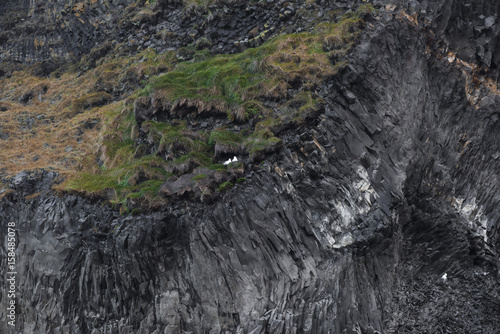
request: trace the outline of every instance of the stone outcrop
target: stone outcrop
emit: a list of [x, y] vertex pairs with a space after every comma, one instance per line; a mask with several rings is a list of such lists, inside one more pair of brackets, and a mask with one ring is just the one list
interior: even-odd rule
[[[192, 8], [184, 5], [182, 1], [158, 1], [155, 6], [146, 6], [144, 1], [119, 0], [115, 1], [103, 0], [94, 1], [87, 0], [70, 2], [64, 1], [13, 1], [0, 5], [0, 29], [0, 48], [2, 52], [0, 60], [25, 63], [48, 62], [79, 59], [84, 56], [97, 59], [108, 53], [117, 51], [134, 52], [142, 48], [155, 48], [158, 53], [191, 45], [195, 48], [207, 48], [216, 53], [231, 53], [262, 44], [268, 38], [277, 34], [303, 31], [312, 28], [318, 20], [329, 10], [337, 7], [332, 4], [318, 6], [314, 2], [306, 6], [303, 2], [291, 3], [282, 1], [249, 3], [244, 1], [227, 2], [207, 7]], [[190, 59], [192, 50], [179, 50], [179, 59]]]
[[[440, 333], [495, 333], [500, 326], [499, 229], [500, 170], [498, 97], [493, 86], [487, 90], [480, 83], [495, 77], [497, 60], [496, 35], [498, 24], [491, 18], [494, 8], [485, 1], [461, 6], [457, 1], [395, 2], [379, 9], [349, 56], [349, 66], [317, 90], [325, 102], [324, 112], [301, 129], [287, 129], [283, 136], [283, 149], [258, 167], [245, 171], [246, 181], [225, 193], [222, 198], [209, 205], [180, 200], [160, 211], [136, 216], [122, 216], [97, 198], [84, 198], [76, 194], [57, 194], [49, 189], [58, 177], [52, 172], [23, 173], [10, 180], [9, 190], [3, 190], [0, 206], [1, 237], [6, 238], [6, 222], [17, 223], [18, 319], [15, 331], [2, 321], [1, 331], [7, 333]], [[465, 41], [456, 32], [466, 25], [473, 27]], [[1, 247], [2, 268], [6, 267], [6, 249]], [[352, 2], [338, 2], [327, 6], [346, 6]], [[484, 71], [476, 71], [466, 63], [473, 63]], [[0, 309], [0, 318], [6, 319], [6, 309]]]

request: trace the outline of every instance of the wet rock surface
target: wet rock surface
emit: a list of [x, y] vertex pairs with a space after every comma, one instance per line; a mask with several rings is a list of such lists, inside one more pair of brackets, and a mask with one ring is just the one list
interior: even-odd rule
[[[86, 199], [73, 194], [56, 194], [49, 188], [58, 177], [50, 172], [22, 173], [8, 181], [10, 190], [0, 189], [1, 239], [7, 238], [4, 226], [11, 221], [17, 223], [18, 319], [15, 331], [4, 322], [0, 326], [4, 333], [413, 333], [495, 333], [500, 327], [499, 232], [500, 170], [498, 97], [491, 92], [483, 92], [482, 103], [470, 104], [468, 73], [456, 63], [436, 56], [435, 50], [448, 43], [462, 50], [449, 32], [453, 24], [479, 13], [479, 1], [459, 15], [454, 1], [437, 9], [426, 3], [394, 3], [429, 16], [430, 25], [416, 24], [394, 10], [381, 10], [378, 20], [371, 21], [349, 57], [349, 67], [317, 90], [326, 103], [324, 112], [302, 129], [284, 129], [282, 150], [255, 169], [245, 171], [245, 181], [233, 187], [211, 204], [180, 200], [158, 212], [136, 216], [122, 216], [98, 199]], [[429, 26], [442, 27], [436, 34], [443, 44], [429, 44]], [[191, 176], [182, 182], [172, 179], [171, 192], [194, 183]], [[497, 25], [485, 13], [484, 26], [494, 30]], [[1, 247], [2, 268], [6, 267], [6, 249]], [[6, 310], [0, 309], [0, 317], [5, 320]], [[467, 41], [466, 49], [479, 41]], [[490, 66], [480, 57], [481, 66]]]

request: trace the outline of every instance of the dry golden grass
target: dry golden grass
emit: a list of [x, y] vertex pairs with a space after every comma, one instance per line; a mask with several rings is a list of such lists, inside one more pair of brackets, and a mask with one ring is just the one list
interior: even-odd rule
[[[67, 98], [72, 90], [78, 90], [73, 80], [69, 82], [57, 79], [46, 79], [48, 83], [46, 92], [39, 97], [33, 98], [26, 105], [17, 101], [19, 95], [38, 89], [40, 85], [35, 83], [40, 80], [16, 71], [12, 78], [0, 80], [0, 84], [3, 88], [0, 98], [8, 101], [8, 110], [0, 113], [1, 132], [9, 136], [7, 140], [0, 140], [0, 169], [4, 175], [12, 175], [22, 170], [30, 170], [42, 168], [56, 170], [63, 174], [75, 170], [81, 157], [89, 153], [89, 145], [96, 133], [97, 129], [85, 129], [85, 122], [91, 119], [99, 118], [99, 112], [95, 110], [88, 110], [71, 118], [67, 118]], [[25, 88], [12, 91], [16, 86]]]
[[[0, 140], [0, 175], [11, 176], [23, 170], [31, 170], [43, 168], [58, 171], [65, 177], [83, 170], [89, 166], [95, 166], [96, 154], [103, 145], [104, 136], [114, 132], [122, 120], [118, 115], [123, 108], [123, 103], [110, 103], [113, 98], [109, 93], [117, 89], [118, 85], [124, 83], [132, 87], [138, 87], [139, 82], [148, 76], [167, 71], [172, 68], [173, 53], [158, 55], [153, 50], [145, 50], [139, 54], [130, 57], [102, 59], [97, 67], [81, 75], [71, 72], [65, 73], [59, 78], [43, 78], [30, 75], [26, 72], [14, 71], [12, 77], [0, 79], [0, 138], [9, 138]], [[97, 120], [98, 126], [91, 126]], [[85, 160], [92, 160], [91, 165]]]
[[221, 100], [213, 100], [207, 101], [200, 99], [195, 99], [181, 98], [174, 103], [171, 109], [173, 113], [174, 112], [179, 116], [183, 116], [178, 114], [182, 113], [182, 108], [195, 108], [198, 114], [207, 113], [227, 114], [229, 107], [225, 101]]
[[328, 57], [328, 54], [323, 52], [313, 52], [317, 49], [322, 49], [327, 39], [342, 39], [342, 32], [340, 29], [338, 32], [329, 34], [325, 36], [319, 34], [314, 36], [302, 35], [293, 35], [281, 40], [277, 46], [277, 51], [264, 59], [261, 66], [267, 71], [282, 79], [278, 85], [272, 83], [267, 90], [271, 96], [286, 92], [286, 88], [282, 83], [306, 82], [314, 84], [318, 84], [326, 78], [335, 74], [335, 68]]

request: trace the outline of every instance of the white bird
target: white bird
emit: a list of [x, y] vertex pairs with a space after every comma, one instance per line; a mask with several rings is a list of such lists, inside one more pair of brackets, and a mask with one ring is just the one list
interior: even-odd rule
[[223, 162], [224, 165], [227, 165], [233, 162], [237, 162], [238, 160], [236, 156], [234, 156], [232, 160], [230, 159], [226, 160], [228, 161]]
[[440, 278], [445, 282], [447, 281], [447, 273], [443, 273], [445, 274]]

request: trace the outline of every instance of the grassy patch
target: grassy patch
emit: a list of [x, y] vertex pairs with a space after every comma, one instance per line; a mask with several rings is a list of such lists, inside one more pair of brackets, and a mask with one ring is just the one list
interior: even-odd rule
[[[344, 57], [355, 41], [363, 24], [362, 16], [371, 9], [366, 6], [336, 22], [322, 23], [310, 32], [277, 36], [260, 46], [238, 54], [213, 56], [202, 50], [205, 40], [184, 50], [192, 61], [180, 62], [175, 51], [159, 55], [148, 49], [129, 56], [121, 45], [103, 45], [83, 60], [76, 69], [47, 78], [34, 77], [25, 72], [13, 72], [12, 77], [0, 79], [0, 114], [1, 134], [9, 140], [0, 140], [0, 169], [8, 176], [21, 170], [43, 168], [59, 171], [67, 181], [57, 187], [63, 190], [74, 190], [92, 195], [100, 194], [120, 205], [124, 212], [136, 210], [137, 202], [151, 205], [164, 201], [157, 193], [167, 178], [193, 172], [199, 166], [233, 175], [236, 169], [245, 170], [241, 161], [226, 166], [217, 163], [235, 155], [241, 160], [261, 161], [281, 148], [282, 142], [279, 136], [283, 129], [300, 125], [308, 118], [315, 117], [323, 102], [315, 93], [316, 88], [346, 65]], [[153, 109], [151, 117], [137, 124], [134, 113], [134, 103], [140, 97]], [[228, 117], [221, 128], [200, 130], [199, 124], [208, 117]], [[149, 1], [144, 8], [135, 8], [131, 17], [142, 12], [149, 21], [162, 0]], [[225, 191], [231, 188], [240, 174], [229, 181], [221, 183], [218, 190]], [[209, 2], [192, 0], [187, 5], [205, 6]], [[205, 178], [201, 174], [193, 177], [194, 182]]]
[[204, 174], [199, 174], [192, 178], [192, 181], [196, 181], [204, 179], [208, 176]]
[[247, 139], [245, 143], [245, 147], [250, 154], [254, 153], [258, 151], [263, 151], [270, 148], [281, 141], [280, 139], [273, 136], [272, 134], [268, 135], [266, 131], [262, 132], [257, 132], [252, 136]]
[[[85, 72], [70, 71], [57, 73], [45, 78], [34, 76], [31, 71], [13, 71], [11, 77], [0, 78], [0, 120], [2, 137], [8, 137], [8, 140], [0, 140], [0, 169], [4, 175], [13, 175], [19, 171], [44, 168], [58, 171], [65, 177], [78, 174], [84, 170], [95, 170], [96, 154], [108, 163], [114, 159], [120, 160], [129, 159], [129, 152], [136, 149], [133, 142], [138, 131], [133, 115], [123, 101], [149, 77], [173, 69], [175, 60], [175, 52], [170, 52], [160, 55], [149, 49], [134, 55], [120, 55], [118, 49], [112, 56], [103, 58], [97, 61], [96, 68]], [[117, 157], [124, 152], [128, 154], [124, 158]], [[104, 154], [104, 150], [109, 150], [110, 155]], [[83, 59], [80, 68], [85, 67]], [[121, 103], [112, 103], [121, 99]]]
[[164, 155], [172, 159], [176, 159], [189, 153], [198, 153], [202, 155], [210, 155], [210, 148], [207, 142], [207, 136], [202, 133], [189, 130], [186, 125], [186, 122], [180, 122], [176, 125], [169, 123], [165, 123], [153, 121], [147, 121], [142, 126], [142, 130], [148, 134], [147, 140], [151, 143], [157, 143], [156, 152], [157, 154]]
[[98, 92], [94, 93], [88, 94], [74, 100], [72, 104], [72, 109], [76, 112], [81, 112], [85, 109], [93, 108], [94, 107], [98, 107], [106, 104], [112, 100], [112, 96], [110, 94], [103, 92]]
[[313, 92], [320, 83], [334, 75], [346, 64], [343, 58], [355, 41], [363, 23], [361, 16], [368, 9], [364, 9], [337, 22], [321, 23], [311, 32], [278, 36], [270, 40], [259, 47], [247, 50], [237, 55], [218, 55], [202, 61], [188, 62], [180, 64], [172, 71], [156, 78], [142, 91], [142, 95], [151, 96], [160, 99], [163, 106], [169, 106], [173, 111], [190, 108], [198, 114], [208, 113], [217, 114], [226, 114], [233, 121], [242, 122], [267, 113], [262, 101], [271, 100], [280, 102], [290, 98], [288, 90], [292, 89]]
[[98, 173], [80, 173], [78, 177], [72, 178], [63, 184], [62, 189], [70, 189], [85, 193], [90, 195], [99, 194], [107, 198], [113, 203], [117, 203], [126, 204], [128, 199], [138, 199], [146, 205], [162, 199], [158, 196], [158, 192], [162, 183], [170, 175], [162, 169], [153, 167], [145, 161], [141, 163], [136, 163], [132, 165], [128, 165], [124, 164], [110, 170], [102, 170]]
[[[322, 23], [311, 32], [279, 36], [256, 48], [246, 50], [240, 54], [196, 57], [190, 62], [180, 63], [166, 73], [152, 79], [147, 86], [135, 95], [159, 107], [156, 112], [168, 111], [172, 120], [168, 122], [145, 121], [140, 129], [145, 135], [149, 154], [141, 158], [158, 159], [157, 164], [167, 172], [178, 176], [191, 172], [198, 167], [208, 167], [212, 170], [226, 170], [228, 166], [213, 164], [216, 159], [233, 155], [248, 155], [252, 161], [262, 161], [267, 155], [280, 149], [283, 141], [275, 135], [287, 126], [300, 125], [309, 117], [314, 117], [322, 102], [314, 92], [320, 84], [337, 73], [340, 68], [346, 64], [343, 58], [355, 41], [363, 23], [364, 8], [336, 22]], [[115, 131], [109, 132], [107, 140], [103, 141], [104, 153], [102, 159], [111, 170], [120, 172], [113, 178], [120, 180], [131, 176], [135, 170], [130, 171], [130, 161], [138, 160], [137, 148], [134, 144], [136, 130], [131, 108], [124, 108], [120, 116], [112, 117]], [[186, 120], [186, 111], [191, 119], [211, 115], [226, 115], [232, 122], [242, 123], [256, 118], [257, 126], [243, 131], [235, 131], [230, 126], [208, 131], [191, 131]], [[129, 187], [136, 187], [128, 182], [114, 184], [120, 194]], [[225, 191], [233, 186], [230, 181], [220, 184], [218, 191]], [[279, 105], [272, 110], [265, 106], [270, 102]], [[205, 175], [197, 175], [192, 180], [201, 180]], [[143, 169], [152, 168], [144, 165]]]
[[217, 191], [221, 192], [225, 192], [232, 188], [233, 186], [234, 185], [230, 182], [222, 182], [224, 183], [220, 184], [217, 190]]
[[222, 164], [213, 164], [207, 167], [211, 170], [220, 171], [225, 171], [227, 170], [227, 166]]

